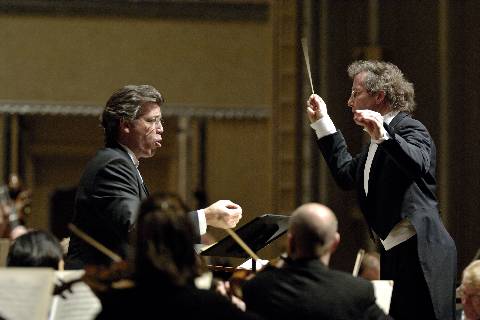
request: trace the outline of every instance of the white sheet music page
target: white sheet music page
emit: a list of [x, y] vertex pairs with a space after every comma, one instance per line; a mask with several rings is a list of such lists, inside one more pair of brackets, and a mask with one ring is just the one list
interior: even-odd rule
[[0, 316], [6, 319], [13, 320], [43, 320], [47, 319], [52, 299], [53, 286], [54, 280], [54, 270], [49, 268], [0, 268]]
[[[253, 264], [253, 260], [250, 258], [237, 267], [239, 269], [252, 270]], [[256, 261], [256, 270], [259, 270], [269, 263], [269, 261], [267, 260], [259, 259], [257, 260]]]
[[374, 287], [375, 294], [376, 300], [377, 305], [387, 314], [389, 313], [391, 299], [393, 287], [394, 285], [394, 281], [390, 280], [374, 280], [372, 281], [371, 281]]
[[[101, 311], [101, 304], [99, 300], [89, 287], [83, 282], [75, 282], [70, 288], [70, 290], [66, 290], [60, 295], [56, 295], [53, 299], [49, 320], [88, 320], [95, 319], [96, 315]], [[83, 270], [74, 270], [70, 271], [57, 271], [55, 274], [57, 279], [66, 282], [80, 278], [84, 272]]]

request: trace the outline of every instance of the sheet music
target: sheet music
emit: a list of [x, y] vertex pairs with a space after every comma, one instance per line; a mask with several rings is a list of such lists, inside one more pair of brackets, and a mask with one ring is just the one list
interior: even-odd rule
[[391, 280], [374, 280], [372, 281], [371, 281], [374, 287], [375, 294], [376, 300], [377, 305], [388, 315], [389, 311], [391, 299], [394, 282]]
[[[253, 265], [253, 262], [251, 258], [250, 258], [237, 267], [239, 269], [253, 270], [252, 269]], [[259, 270], [269, 263], [269, 260], [258, 259], [257, 261], [256, 259], [256, 270]]]
[[47, 319], [52, 298], [54, 275], [54, 270], [49, 268], [0, 268], [0, 316], [6, 319], [13, 320], [43, 320]]
[[[88, 286], [83, 282], [77, 282], [70, 287], [71, 291], [67, 290], [62, 293], [63, 297], [57, 294], [53, 299], [49, 320], [89, 320], [94, 319], [101, 310], [101, 304], [99, 300]], [[67, 282], [71, 280], [78, 279], [83, 275], [84, 271], [82, 270], [77, 270], [73, 271], [57, 271], [55, 274], [57, 278]]]

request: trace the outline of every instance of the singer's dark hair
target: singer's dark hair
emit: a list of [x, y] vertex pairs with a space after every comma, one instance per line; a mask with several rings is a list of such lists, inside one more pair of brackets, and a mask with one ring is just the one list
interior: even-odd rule
[[152, 85], [127, 85], [114, 92], [107, 102], [100, 119], [105, 132], [105, 141], [106, 145], [110, 145], [116, 142], [118, 137], [118, 131], [120, 120], [132, 120], [136, 119], [143, 104], [147, 102], [154, 102], [161, 106], [165, 101], [162, 95]]

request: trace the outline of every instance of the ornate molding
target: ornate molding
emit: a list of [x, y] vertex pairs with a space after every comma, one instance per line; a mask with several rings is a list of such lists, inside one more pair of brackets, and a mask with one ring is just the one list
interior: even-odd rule
[[59, 16], [116, 16], [138, 18], [185, 18], [199, 20], [267, 20], [270, 4], [270, 0], [192, 0], [98, 0], [94, 1], [90, 0], [2, 0], [0, 3], [0, 13], [15, 14], [35, 14]]
[[[199, 118], [222, 119], [233, 119], [237, 120], [246, 119], [260, 120], [270, 118], [271, 114], [271, 109], [267, 106], [243, 107], [214, 107], [190, 105], [168, 104], [161, 108], [166, 117], [180, 117]], [[0, 101], [0, 114], [35, 115], [49, 115], [72, 116], [99, 116], [103, 110], [103, 106], [91, 105], [71, 104], [49, 103], [10, 102]]]

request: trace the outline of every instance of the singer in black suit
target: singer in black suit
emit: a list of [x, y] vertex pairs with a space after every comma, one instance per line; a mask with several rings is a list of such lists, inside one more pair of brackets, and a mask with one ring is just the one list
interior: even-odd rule
[[260, 272], [251, 280], [246, 282], [242, 288], [244, 301], [248, 311], [252, 311], [268, 319], [341, 319], [345, 320], [374, 319], [387, 319], [385, 313], [376, 305], [373, 286], [369, 281], [361, 278], [356, 278], [347, 273], [328, 269], [330, 257], [341, 239], [337, 231], [337, 219], [330, 209], [314, 202], [300, 206], [291, 216], [287, 240], [287, 249], [289, 257], [282, 268], [273, 268]]
[[434, 142], [424, 125], [410, 116], [415, 106], [413, 85], [405, 79], [399, 68], [390, 63], [375, 61], [357, 61], [349, 66], [348, 72], [353, 81], [352, 92], [347, 105], [352, 109], [354, 121], [368, 133], [371, 141], [358, 155], [351, 157], [341, 131], [337, 131], [328, 115], [326, 105], [318, 95], [312, 95], [307, 103], [307, 111], [312, 127], [316, 132], [320, 149], [337, 184], [344, 189], [356, 189], [359, 205], [374, 237], [381, 241], [381, 279], [395, 280], [390, 313], [394, 319], [454, 319], [454, 296], [456, 272], [456, 251], [455, 244], [442, 223], [439, 213], [436, 195], [436, 151]]
[[[87, 165], [79, 184], [75, 200], [73, 224], [102, 244], [122, 257], [126, 257], [129, 232], [135, 228], [136, 216], [140, 202], [147, 197], [148, 192], [138, 168], [140, 158], [153, 157], [157, 148], [161, 147], [162, 135], [164, 131], [163, 120], [160, 106], [164, 103], [164, 98], [154, 87], [147, 85], [128, 85], [116, 91], [107, 102], [102, 115], [101, 124], [104, 129], [106, 144]], [[241, 217], [242, 211], [240, 206], [228, 200], [220, 200], [205, 209], [190, 213], [191, 220], [197, 231], [197, 236], [205, 232], [207, 225], [223, 228], [235, 226]], [[77, 236], [72, 233], [65, 267], [71, 269], [82, 268], [86, 264], [110, 264], [112, 260]]]

